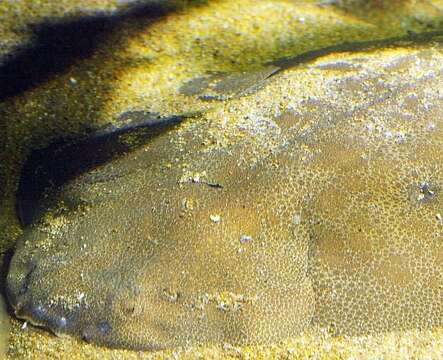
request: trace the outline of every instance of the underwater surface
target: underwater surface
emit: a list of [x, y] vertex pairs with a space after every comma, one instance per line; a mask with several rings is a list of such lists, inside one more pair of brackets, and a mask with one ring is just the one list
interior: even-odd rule
[[11, 331], [0, 333], [0, 350], [9, 337], [7, 352], [9, 358], [55, 358], [64, 353], [79, 357], [178, 358], [302, 358], [312, 356], [334, 358], [391, 356], [437, 358], [443, 351], [442, 141], [443, 87], [443, 3], [439, 1], [222, 1], [93, 1], [1, 3], [0, 133], [2, 292], [8, 299], [9, 319], [0, 314], [0, 322], [11, 323]]

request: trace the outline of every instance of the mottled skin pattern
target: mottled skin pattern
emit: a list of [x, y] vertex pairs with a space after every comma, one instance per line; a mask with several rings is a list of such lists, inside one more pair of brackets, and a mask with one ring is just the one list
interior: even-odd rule
[[150, 349], [213, 343], [251, 344], [275, 342], [319, 325], [339, 334], [361, 334], [415, 328], [429, 328], [443, 325], [443, 219], [443, 131], [443, 56], [440, 42], [413, 48], [393, 47], [376, 51], [342, 55], [340, 61], [326, 57], [299, 68], [289, 69], [267, 80], [267, 84], [256, 93], [224, 102], [203, 115], [151, 140], [147, 145], [74, 180], [60, 190], [58, 205], [29, 227], [20, 240], [8, 276], [9, 296], [18, 316], [53, 330], [56, 334], [66, 333], [108, 346]]

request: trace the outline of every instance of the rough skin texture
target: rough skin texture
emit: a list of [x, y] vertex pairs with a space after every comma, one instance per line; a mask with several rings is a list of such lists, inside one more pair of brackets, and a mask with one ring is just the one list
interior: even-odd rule
[[[49, 142], [62, 135], [76, 136], [84, 132], [85, 128], [98, 128], [116, 121], [121, 113], [132, 110], [148, 110], [166, 115], [198, 110], [207, 113], [199, 119], [191, 120], [173, 134], [164, 135], [165, 138], [157, 138], [152, 144], [164, 144], [154, 161], [161, 159], [165, 165], [156, 175], [148, 175], [161, 180], [168, 175], [179, 175], [182, 180], [181, 192], [173, 195], [165, 182], [164, 189], [171, 197], [182, 195], [188, 191], [209, 203], [204, 206], [185, 201], [184, 209], [191, 214], [189, 218], [192, 223], [196, 212], [203, 212], [197, 220], [202, 220], [203, 232], [219, 231], [216, 226], [232, 226], [227, 213], [212, 213], [210, 210], [225, 209], [226, 205], [218, 206], [217, 199], [209, 199], [209, 196], [217, 197], [217, 194], [209, 195], [204, 190], [195, 190], [185, 188], [190, 185], [201, 185], [198, 182], [193, 184], [183, 182], [188, 177], [205, 179], [203, 171], [218, 168], [222, 178], [227, 176], [223, 173], [224, 162], [240, 159], [239, 171], [250, 172], [244, 167], [252, 163], [258, 164], [256, 170], [252, 169], [250, 175], [266, 169], [265, 150], [287, 151], [275, 131], [279, 128], [267, 129], [268, 120], [279, 124], [298, 124], [297, 116], [315, 114], [318, 120], [324, 119], [325, 108], [330, 114], [341, 114], [361, 103], [362, 96], [339, 96], [337, 88], [324, 86], [326, 79], [344, 79], [345, 77], [364, 71], [377, 79], [381, 73], [387, 72], [387, 77], [393, 80], [396, 76], [399, 83], [405, 84], [421, 77], [427, 69], [437, 77], [439, 70], [437, 62], [430, 63], [419, 58], [424, 67], [417, 62], [406, 60], [404, 70], [397, 70], [393, 76], [390, 71], [382, 70], [389, 63], [395, 62], [395, 57], [415, 57], [418, 50], [405, 44], [377, 51], [377, 47], [366, 53], [355, 54], [357, 59], [351, 61], [352, 54], [335, 53], [308, 65], [302, 63], [299, 68], [292, 68], [287, 73], [277, 75], [262, 91], [241, 99], [226, 102], [200, 100], [198, 93], [191, 96], [184, 94], [183, 90], [189, 82], [206, 76], [207, 72], [235, 72], [234, 78], [244, 79], [243, 83], [249, 83], [251, 76], [244, 77], [237, 73], [247, 70], [248, 74], [266, 74], [268, 67], [262, 65], [280, 57], [289, 57], [322, 47], [353, 41], [377, 39], [405, 35], [407, 31], [418, 32], [440, 28], [442, 1], [397, 2], [395, 11], [385, 11], [385, 8], [377, 6], [382, 2], [373, 2], [361, 11], [359, 2], [343, 2], [345, 12], [327, 4], [319, 6], [296, 1], [210, 1], [206, 7], [190, 8], [182, 12], [172, 13], [159, 19], [136, 18], [118, 23], [102, 40], [102, 43], [87, 59], [77, 61], [37, 86], [0, 104], [0, 132], [2, 136], [0, 144], [0, 234], [1, 251], [10, 245], [19, 231], [14, 211], [14, 194], [22, 162], [31, 149], [44, 146]], [[419, 270], [421, 275], [416, 278], [426, 281], [423, 294], [419, 294], [413, 282], [407, 289], [414, 291], [412, 303], [416, 305], [417, 314], [406, 311], [401, 325], [409, 331], [376, 332], [376, 329], [393, 328], [399, 324], [396, 318], [401, 313], [395, 308], [389, 310], [391, 315], [384, 319], [375, 312], [375, 318], [370, 319], [371, 314], [363, 316], [361, 329], [367, 328], [369, 335], [345, 338], [334, 335], [347, 333], [343, 329], [349, 329], [352, 332], [353, 310], [356, 316], [364, 311], [352, 301], [358, 298], [353, 291], [352, 298], [332, 296], [319, 311], [307, 309], [307, 315], [313, 314], [313, 332], [275, 345], [234, 348], [227, 345], [209, 346], [202, 349], [178, 350], [149, 355], [145, 353], [110, 350], [86, 344], [71, 338], [51, 337], [48, 332], [38, 331], [31, 326], [27, 327], [13, 318], [11, 342], [8, 350], [11, 358], [59, 358], [68, 354], [70, 358], [163, 358], [180, 356], [180, 358], [218, 358], [220, 357], [273, 358], [280, 356], [289, 358], [324, 356], [328, 358], [381, 357], [389, 354], [394, 357], [438, 358], [442, 351], [442, 327], [435, 327], [441, 321], [441, 309], [429, 307], [427, 315], [432, 323], [419, 326], [423, 318], [420, 314], [421, 307], [416, 304], [420, 301], [428, 304], [441, 297], [441, 291], [431, 298], [427, 290], [433, 289], [426, 246], [418, 248], [422, 252], [422, 263], [413, 262], [411, 266], [415, 277]], [[337, 287], [321, 290], [326, 281], [318, 278], [316, 283], [309, 269], [315, 268], [327, 275], [332, 265], [339, 266], [339, 260], [344, 252], [337, 252], [336, 256], [327, 258], [322, 256], [328, 250], [322, 242], [326, 233], [339, 248], [355, 250], [364, 254], [355, 258], [355, 263], [344, 262], [349, 267], [347, 271], [333, 272], [331, 278], [341, 276], [339, 281], [327, 282], [327, 284], [347, 284], [356, 287], [372, 284], [374, 287], [381, 286], [390, 294], [401, 291], [388, 283], [407, 284], [408, 274], [401, 273], [397, 280], [394, 272], [383, 267], [384, 258], [376, 256], [376, 249], [367, 249], [363, 245], [369, 243], [357, 240], [364, 237], [355, 228], [356, 236], [340, 237], [339, 231], [326, 231], [326, 227], [315, 221], [307, 227], [306, 221], [320, 216], [324, 219], [330, 219], [333, 214], [323, 214], [326, 195], [314, 191], [315, 197], [300, 200], [300, 208], [308, 209], [304, 213], [296, 213], [291, 220], [294, 228], [309, 228], [308, 241], [313, 246], [307, 249], [308, 262], [306, 276], [318, 292], [324, 295], [343, 292], [345, 290]], [[43, 250], [37, 250], [40, 268], [33, 276], [29, 276], [30, 283], [35, 285], [35, 280], [40, 279], [41, 285], [31, 287], [23, 299], [28, 299], [31, 292], [35, 292], [36, 302], [47, 292], [61, 304], [67, 305], [64, 311], [53, 306], [54, 313], [57, 311], [72, 314], [80, 300], [89, 301], [78, 277], [69, 278], [70, 284], [65, 292], [59, 290], [68, 274], [61, 272], [59, 279], [50, 285], [50, 276], [44, 272], [51, 267], [46, 260], [49, 259]], [[56, 245], [48, 250], [53, 255], [59, 250], [61, 255], [72, 248], [60, 249], [61, 229], [74, 229], [74, 221], [80, 226], [82, 220], [78, 213], [66, 211], [61, 216], [57, 209], [48, 209], [43, 226], [37, 226], [26, 232], [33, 232], [35, 237], [37, 231], [50, 231], [55, 236], [39, 244], [44, 248], [46, 242]], [[23, 12], [28, 18], [24, 17], [19, 19], [33, 19], [37, 22], [42, 18], [38, 13], [40, 11], [57, 16], [64, 12], [65, 7], [78, 2], [82, 8], [82, 1], [52, 3], [45, 1], [6, 2], [0, 6], [10, 6], [11, 14]], [[222, 311], [239, 308], [238, 302], [250, 303], [234, 292], [207, 291], [200, 299], [214, 317], [208, 320], [230, 316]], [[337, 199], [348, 199], [346, 178], [363, 176], [365, 168], [356, 161], [356, 170], [361, 170], [349, 176], [343, 159], [336, 168], [329, 162], [318, 167], [336, 172], [337, 178], [328, 177], [321, 183], [317, 179], [312, 183], [337, 192]], [[168, 164], [165, 158], [170, 149], [178, 149], [177, 142], [186, 146], [185, 154], [188, 152], [192, 138], [196, 139], [196, 150], [206, 152], [219, 148], [227, 151], [232, 148], [232, 157], [221, 153], [214, 158], [214, 161], [223, 160], [221, 163], [204, 163], [205, 155], [200, 158], [200, 162], [191, 156], [191, 163], [179, 153], [180, 166], [186, 169], [169, 170], [177, 166], [175, 159]], [[408, 198], [418, 204], [414, 209], [422, 210], [421, 205], [438, 204], [438, 196], [434, 184], [423, 182], [422, 177], [409, 174], [403, 178], [408, 183]], [[60, 198], [78, 197], [79, 194], [94, 205], [88, 210], [88, 206], [84, 206], [85, 216], [94, 212], [97, 219], [100, 210], [98, 202], [101, 193], [105, 193], [111, 189], [103, 190], [104, 183], [92, 185], [91, 181], [97, 181], [97, 176], [90, 175], [89, 185], [85, 182], [77, 187], [70, 184]], [[358, 117], [352, 120], [357, 128], [365, 123], [373, 136], [383, 134], [387, 137], [413, 147], [419, 145], [416, 137], [403, 139], [403, 135], [377, 126], [377, 118], [365, 115], [366, 122]], [[402, 209], [401, 195], [388, 186], [384, 189], [386, 207], [369, 210], [397, 214], [396, 209]], [[256, 186], [263, 182], [263, 189], [269, 188], [268, 198], [275, 188], [279, 194], [284, 186], [281, 179], [278, 187], [275, 183], [281, 174], [271, 171], [269, 178], [257, 177]], [[335, 226], [346, 232], [356, 219], [349, 214], [354, 203], [336, 205], [343, 209], [342, 219], [349, 218], [346, 226], [339, 226], [339, 219], [333, 219]], [[245, 191], [245, 201], [251, 202], [249, 216], [252, 217], [266, 199], [257, 200], [261, 192], [253, 194], [253, 187], [250, 188], [248, 197]], [[105, 323], [89, 328], [86, 334], [91, 341], [109, 341], [109, 338], [99, 339], [100, 335], [110, 329]], [[130, 185], [140, 189], [141, 179], [134, 174], [128, 176], [127, 185], [117, 189], [116, 185], [111, 186], [117, 195], [121, 192], [132, 192]], [[255, 237], [244, 231], [232, 246], [238, 245], [242, 249], [250, 245], [257, 246]], [[327, 308], [346, 309], [347, 315], [339, 311], [341, 321], [338, 326], [331, 326], [334, 321], [328, 318]], [[352, 155], [358, 153], [358, 144], [353, 139], [350, 145], [338, 136], [338, 143], [347, 147], [346, 153], [350, 156], [349, 165], [352, 161]], [[116, 330], [127, 335], [131, 324], [118, 324], [111, 333], [112, 345], [118, 345]], [[308, 133], [307, 139], [311, 139], [303, 147], [302, 161], [310, 161], [309, 146], [316, 147], [315, 138]], [[429, 259], [435, 259], [435, 277], [441, 269], [441, 248], [435, 248]], [[428, 45], [420, 45], [421, 49], [431, 49], [431, 58], [441, 63], [438, 47], [430, 41]], [[399, 226], [410, 214], [390, 217], [390, 224], [398, 224], [398, 231], [407, 231], [409, 226]], [[106, 288], [106, 284], [97, 284], [97, 274], [92, 269], [96, 265], [92, 260], [88, 271], [93, 275], [87, 286]], [[226, 184], [222, 189], [212, 188], [212, 191], [224, 191], [227, 199], [235, 197], [235, 191], [243, 198], [243, 191], [228, 188]], [[364, 95], [365, 90], [360, 81], [351, 81], [345, 86]], [[210, 287], [212, 274], [207, 272], [202, 284], [195, 285], [196, 290]], [[363, 70], [358, 66], [358, 56], [371, 57], [370, 65]], [[117, 314], [126, 305], [131, 313], [131, 303], [119, 306], [119, 300], [114, 301], [115, 311], [105, 310], [107, 314]], [[401, 174], [400, 165], [396, 161], [394, 172], [383, 171], [383, 176], [390, 177]], [[438, 212], [429, 218], [429, 213], [420, 213], [421, 218], [435, 225], [432, 220], [439, 221]], [[375, 93], [379, 91], [387, 96], [383, 86], [369, 81], [369, 87]], [[213, 92], [202, 92], [203, 97], [208, 95], [217, 99], [230, 98], [231, 94], [214, 94]], [[174, 211], [174, 205], [156, 204], [155, 207], [168, 213]], [[175, 300], [174, 288], [166, 289], [162, 299]], [[305, 96], [310, 94], [327, 101], [326, 108], [321, 102], [311, 101]], [[319, 149], [327, 147], [328, 135], [316, 135], [322, 144]], [[429, 133], [437, 139], [439, 128], [429, 123]], [[232, 269], [235, 258], [222, 259], [214, 256]], [[249, 149], [244, 158], [234, 156], [243, 146]], [[11, 284], [22, 281], [17, 277], [13, 279], [21, 270], [17, 269], [11, 273]], [[1, 24], [7, 27], [14, 26], [14, 16], [9, 17]], [[296, 114], [292, 110], [295, 108], [308, 109], [311, 105], [313, 110], [307, 113]], [[404, 168], [417, 166], [403, 154]], [[80, 333], [85, 327], [73, 321], [67, 322]], [[350, 266], [360, 265], [360, 273], [353, 272], [353, 279], [350, 276]], [[298, 328], [304, 327], [303, 313], [293, 315], [299, 319]], [[103, 261], [98, 263], [98, 269], [104, 266], [104, 255], [89, 253]], [[355, 205], [356, 210], [368, 203], [371, 195]], [[276, 77], [291, 74], [297, 80], [286, 81]], [[108, 174], [101, 180], [115, 177], [109, 168], [100, 170]], [[257, 325], [244, 322], [239, 324], [249, 331]], [[423, 156], [415, 162], [425, 167], [428, 158]], [[208, 172], [206, 184], [219, 181]], [[353, 185], [356, 194], [364, 193], [363, 186]], [[137, 344], [133, 337], [129, 347], [147, 346], [147, 343]], [[124, 244], [112, 251], [110, 260], [115, 253], [122, 253]], [[119, 292], [122, 302], [131, 289]], [[132, 284], [141, 283], [140, 275], [134, 275]], [[415, 116], [425, 114], [421, 107], [411, 108], [418, 112]], [[368, 218], [366, 225], [358, 227], [365, 229], [376, 219]], [[266, 205], [266, 216], [277, 210]], [[389, 274], [390, 278], [379, 281], [382, 275], [376, 272]], [[208, 335], [223, 337], [223, 329], [216, 335], [214, 330]], [[429, 86], [425, 92], [431, 91], [431, 100], [436, 89]], [[124, 219], [116, 219], [117, 227], [123, 226]], [[96, 301], [102, 295], [91, 289]], [[405, 254], [396, 264], [407, 263]], [[239, 220], [239, 224], [253, 223], [253, 220]], [[165, 139], [175, 139], [172, 145], [164, 143]], [[80, 247], [74, 251], [84, 254], [86, 249]], [[421, 91], [419, 103], [422, 103], [426, 98]], [[307, 298], [302, 298], [297, 306], [303, 306]], [[283, 320], [281, 332], [288, 331]], [[285, 250], [298, 251], [303, 248], [285, 248]], [[26, 8], [28, 2], [33, 4], [32, 11]], [[191, 336], [203, 338], [202, 334], [191, 333]], [[62, 265], [56, 256], [54, 266]], [[296, 287], [294, 291], [304, 292], [303, 287]], [[433, 163], [438, 153], [430, 154]], [[365, 131], [361, 137], [372, 139]], [[373, 240], [375, 237], [367, 235], [364, 240]], [[123, 208], [123, 204], [115, 204], [115, 209]], [[250, 312], [244, 315], [252, 318], [256, 315]], [[120, 260], [130, 267], [123, 255]], [[46, 299], [43, 299], [43, 310], [47, 308]], [[183, 228], [185, 220], [177, 219]], [[124, 311], [121, 320], [130, 315]], [[336, 143], [328, 147], [336, 151]], [[128, 161], [128, 166], [134, 166], [136, 162]], [[129, 270], [123, 274], [127, 282]], [[67, 272], [75, 270], [68, 264]], [[150, 205], [142, 204], [146, 212]], [[290, 134], [292, 130], [283, 130], [283, 133]], [[303, 129], [296, 130], [304, 137]], [[320, 259], [317, 265], [310, 260]], [[297, 101], [305, 100], [305, 103], [297, 105]], [[393, 185], [401, 189], [399, 181]], [[326, 129], [315, 129], [314, 134]], [[385, 229], [396, 230], [395, 225]], [[106, 239], [114, 235], [105, 233]], [[373, 280], [367, 278], [375, 272]], [[190, 230], [195, 235], [199, 229]], [[433, 228], [423, 228], [432, 233]], [[416, 234], [418, 238], [426, 236], [422, 234]], [[315, 324], [321, 324], [319, 332]], [[149, 154], [154, 155], [150, 145]], [[171, 179], [174, 186], [178, 180]], [[233, 206], [243, 205], [238, 201]], [[410, 227], [417, 232], [419, 227]], [[429, 171], [430, 180], [434, 172]], [[296, 154], [300, 149], [293, 147]], [[56, 295], [67, 296], [59, 299]], [[98, 312], [95, 316], [100, 317], [102, 313]], [[250, 144], [244, 142], [249, 137]], [[412, 158], [413, 150], [408, 150]], [[273, 155], [275, 160], [281, 155]], [[135, 223], [141, 219], [134, 217]], [[327, 229], [335, 229], [329, 224]], [[89, 232], [88, 243], [92, 239]], [[213, 278], [217, 282], [221, 276]], [[61, 324], [53, 321], [51, 325]], [[251, 334], [249, 336], [259, 336], [260, 334]], [[232, 185], [236, 179], [230, 179]], [[379, 190], [374, 183], [371, 186]], [[233, 282], [230, 286], [239, 286]], [[413, 89], [405, 90], [414, 93]], [[333, 125], [339, 129], [341, 125]], [[14, 4], [20, 5], [14, 9]], [[216, 324], [228, 323], [223, 321]], [[51, 6], [57, 10], [53, 12]]]
[[[331, 327], [336, 334], [353, 335], [442, 326], [443, 247], [441, 241], [443, 203], [440, 192], [443, 186], [441, 163], [443, 98], [442, 44], [436, 41], [413, 49], [399, 47], [368, 53], [344, 54], [340, 62], [322, 58], [302, 69], [290, 69], [269, 79], [268, 84], [254, 94], [225, 102], [223, 106], [152, 140], [147, 146], [78, 178], [62, 188], [56, 208], [25, 232], [17, 247], [8, 278], [10, 298], [18, 316], [52, 329], [56, 333], [69, 333], [106, 346], [153, 349], [226, 342], [237, 345], [276, 342], [316, 326]], [[261, 104], [248, 113], [251, 102]]]

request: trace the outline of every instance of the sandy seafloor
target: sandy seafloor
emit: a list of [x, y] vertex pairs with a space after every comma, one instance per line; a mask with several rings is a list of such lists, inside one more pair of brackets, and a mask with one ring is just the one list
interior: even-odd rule
[[[161, 41], [152, 44], [142, 51], [153, 57], [163, 54], [174, 54], [181, 62], [192, 62], [193, 53], [182, 44], [178, 44], [176, 34], [180, 34], [180, 38], [186, 40], [188, 29], [181, 25], [195, 18], [196, 30], [204, 37], [208, 29], [205, 24], [230, 23], [233, 11], [237, 14], [239, 32], [248, 28], [249, 13], [254, 10], [266, 29], [270, 29], [268, 35], [259, 32], [250, 36], [271, 42], [278, 28], [280, 38], [287, 38], [290, 45], [283, 49], [268, 47], [256, 53], [254, 58], [240, 62], [239, 68], [246, 69], [276, 56], [279, 51], [283, 51], [282, 56], [300, 53], [325, 46], [352, 41], [379, 39], [403, 35], [408, 31], [422, 31], [437, 30], [443, 27], [443, 2], [438, 0], [431, 1], [384, 1], [395, 7], [381, 6], [382, 1], [373, 1], [374, 6], [364, 7], [365, 2], [351, 1], [240, 1], [225, 0], [202, 2], [196, 7], [193, 1], [183, 2], [177, 11], [157, 20], [150, 34], [152, 38], [158, 37]], [[229, 345], [163, 351], [153, 353], [106, 349], [69, 338], [56, 337], [46, 331], [34, 328], [8, 315], [0, 301], [0, 356], [12, 359], [135, 359], [254, 358], [375, 359], [438, 359], [443, 357], [443, 329], [415, 330], [349, 338], [334, 337], [326, 332], [307, 334], [273, 345], [236, 348]], [[67, 1], [33, 0], [7, 1], [0, 2], [0, 56], [8, 53], [33, 38], [27, 24], [35, 24], [48, 19], [63, 19], [111, 13], [132, 5], [131, 2], [104, 0], [73, 0]], [[6, 129], [11, 136], [8, 141], [9, 150], [17, 143], [13, 158], [2, 165], [3, 177], [9, 176], [3, 191], [0, 211], [2, 231], [0, 249], [2, 253], [13, 245], [14, 239], [21, 231], [15, 217], [13, 201], [14, 183], [25, 152], [24, 136], [33, 131], [32, 115], [28, 120], [14, 123], [14, 114], [9, 112], [10, 119], [0, 119], [0, 129]], [[174, 63], [174, 56], [169, 56], [163, 68], [172, 77], [181, 70], [181, 65]], [[140, 50], [140, 43], [131, 44], [132, 33], [121, 33], [121, 38], [128, 37], [129, 46], [121, 51], [123, 55]], [[242, 42], [233, 43], [224, 51], [227, 59], [241, 54]], [[283, 23], [282, 18], [290, 17], [299, 21], [292, 27], [279, 27], [278, 23]], [[114, 103], [115, 109], [106, 109], [103, 115], [117, 111], [122, 105], [118, 99]], [[221, 44], [214, 42], [210, 48], [197, 55], [202, 56], [216, 49]], [[159, 99], [167, 90], [167, 85], [158, 90]], [[199, 24], [198, 19], [203, 16], [213, 20]], [[118, 74], [129, 79], [137, 74]], [[17, 95], [18, 101], [22, 101], [26, 93]], [[229, 69], [230, 65], [221, 63], [219, 67]], [[347, 7], [347, 11], [332, 6], [337, 5]], [[171, 104], [161, 104], [166, 112]], [[196, 62], [196, 66], [203, 66], [201, 62]], [[47, 125], [50, 133], [51, 125], [50, 121]], [[117, 86], [124, 87], [124, 81]], [[163, 70], [160, 65], [157, 73]]]

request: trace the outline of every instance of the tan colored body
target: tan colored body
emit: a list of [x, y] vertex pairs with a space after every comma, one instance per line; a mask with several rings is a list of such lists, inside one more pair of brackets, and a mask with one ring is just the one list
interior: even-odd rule
[[400, 47], [369, 53], [344, 54], [340, 62], [322, 58], [302, 69], [289, 69], [268, 80], [267, 85], [252, 95], [226, 101], [225, 105], [152, 140], [146, 146], [73, 181], [63, 189], [58, 205], [41, 223], [30, 228], [20, 242], [8, 278], [16, 313], [61, 334], [66, 332], [106, 345], [139, 348], [161, 348], [193, 344], [224, 343], [242, 344], [274, 342], [295, 335], [316, 325], [333, 328], [336, 333], [352, 335], [442, 325], [442, 226], [440, 214], [443, 210], [441, 196], [442, 132], [443, 100], [439, 90], [443, 88], [441, 44], [437, 42], [406, 51]]

